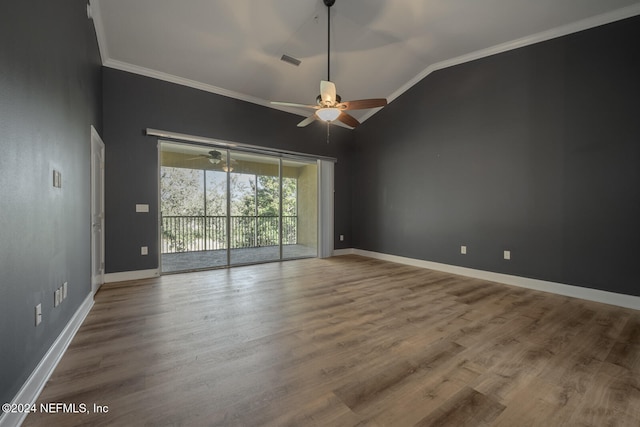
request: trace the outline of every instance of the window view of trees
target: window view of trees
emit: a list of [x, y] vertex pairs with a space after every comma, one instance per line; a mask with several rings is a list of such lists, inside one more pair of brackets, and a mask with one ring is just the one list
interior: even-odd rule
[[[162, 166], [161, 171], [162, 253], [205, 250], [226, 249], [227, 241], [227, 173], [219, 171], [190, 169]], [[280, 202], [279, 180], [278, 176], [270, 176], [232, 172], [229, 174], [231, 195], [230, 204], [231, 248], [278, 245], [279, 240], [279, 224]], [[283, 244], [297, 244], [297, 180], [293, 178], [283, 178], [282, 210]]]

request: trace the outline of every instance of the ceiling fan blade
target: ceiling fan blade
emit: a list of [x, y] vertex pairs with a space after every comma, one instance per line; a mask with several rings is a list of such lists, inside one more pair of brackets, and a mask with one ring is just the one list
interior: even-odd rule
[[341, 106], [345, 105], [344, 110], [353, 110], [374, 108], [386, 106], [388, 101], [384, 98], [376, 98], [374, 99], [368, 99], [349, 101], [342, 102], [340, 105]]
[[358, 120], [357, 120], [352, 116], [347, 113], [343, 112], [341, 112], [337, 119], [338, 120], [352, 127], [356, 127], [360, 124]]
[[188, 160], [193, 160], [205, 158], [206, 159], [210, 158], [210, 156], [202, 154], [201, 154], [196, 157], [193, 157], [185, 159], [185, 160], [190, 161]]
[[317, 115], [313, 114], [299, 123], [298, 124], [297, 126], [300, 127], [304, 127], [316, 120], [316, 116]]
[[309, 108], [314, 109], [318, 106], [300, 104], [296, 103], [284, 102], [271, 101], [270, 104], [285, 106], [303, 108]]
[[333, 104], [336, 100], [336, 88], [334, 82], [326, 81], [322, 80], [320, 84], [320, 92], [322, 101], [328, 103]]

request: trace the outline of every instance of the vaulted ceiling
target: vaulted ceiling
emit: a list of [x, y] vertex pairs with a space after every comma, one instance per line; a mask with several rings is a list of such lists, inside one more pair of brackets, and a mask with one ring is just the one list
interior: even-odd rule
[[[327, 78], [327, 8], [321, 0], [91, 0], [91, 9], [104, 65], [190, 86], [271, 107], [271, 100], [313, 104], [319, 92], [319, 81]], [[390, 102], [433, 70], [640, 14], [640, 1], [625, 0], [337, 0], [331, 11], [331, 78], [343, 100], [386, 97]], [[376, 110], [353, 111], [355, 117], [363, 121]], [[298, 67], [281, 60], [283, 53], [302, 61]], [[277, 108], [307, 116], [309, 111], [282, 107]]]

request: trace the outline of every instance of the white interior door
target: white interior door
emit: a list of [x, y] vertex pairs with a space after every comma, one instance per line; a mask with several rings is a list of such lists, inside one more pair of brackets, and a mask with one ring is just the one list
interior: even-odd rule
[[104, 153], [105, 149], [104, 144], [94, 127], [91, 125], [91, 221], [92, 225], [91, 240], [91, 251], [92, 291], [94, 295], [104, 282]]

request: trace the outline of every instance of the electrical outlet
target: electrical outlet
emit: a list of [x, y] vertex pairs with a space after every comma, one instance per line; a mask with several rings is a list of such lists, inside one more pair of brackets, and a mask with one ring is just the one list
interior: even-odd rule
[[339, 237], [340, 241], [344, 241], [344, 236], [342, 233]]
[[58, 188], [62, 188], [61, 172], [56, 170], [53, 170], [53, 187]]
[[55, 290], [54, 295], [54, 307], [57, 307], [60, 303], [60, 297], [61, 293], [59, 288]]
[[41, 323], [42, 319], [42, 311], [41, 304], [37, 304], [39, 305], [35, 306], [35, 326], [37, 326]]
[[146, 246], [142, 246], [141, 249], [141, 255], [148, 255], [148, 247]]
[[463, 245], [463, 246], [460, 247], [460, 253], [463, 254], [467, 254], [467, 247]]
[[505, 260], [510, 260], [511, 258], [511, 254], [509, 250], [505, 250], [503, 254]]
[[62, 286], [62, 300], [64, 300], [67, 298], [68, 290], [68, 282], [64, 282]]

